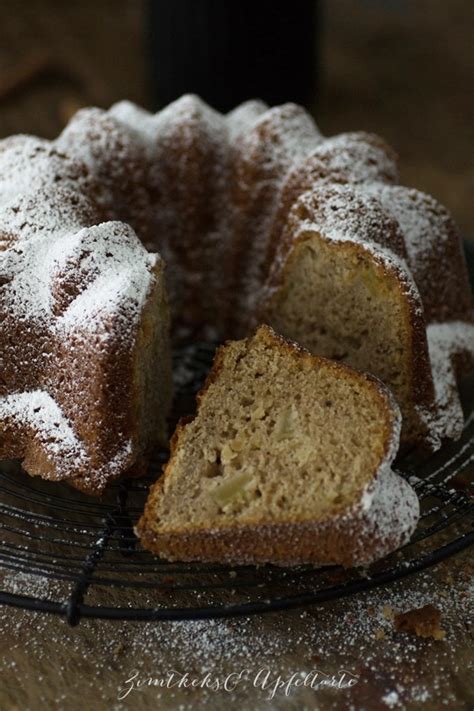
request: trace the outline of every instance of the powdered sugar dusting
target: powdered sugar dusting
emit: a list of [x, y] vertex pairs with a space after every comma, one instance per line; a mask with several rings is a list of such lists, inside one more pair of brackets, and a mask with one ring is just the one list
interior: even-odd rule
[[40, 390], [29, 392], [15, 393], [0, 399], [0, 417], [11, 422], [10, 426], [25, 427], [31, 427], [34, 432], [35, 437], [50, 454], [68, 459], [77, 459], [79, 464], [84, 456], [83, 448], [70, 423], [65, 417], [58, 405], [48, 393]]
[[156, 114], [152, 114], [128, 101], [122, 101], [112, 106], [109, 112], [111, 116], [130, 131], [142, 144], [145, 148], [148, 158], [152, 160], [156, 155], [157, 144], [166, 143], [169, 138], [175, 135], [177, 125], [181, 125], [185, 131], [197, 123], [205, 125], [208, 132], [207, 139], [211, 138], [214, 133], [218, 135], [222, 133], [224, 125], [224, 118], [195, 95], [184, 95]]
[[439, 416], [433, 424], [432, 432], [433, 436], [446, 436], [457, 439], [463, 431], [464, 417], [457, 387], [455, 356], [462, 354], [474, 359], [474, 325], [466, 322], [456, 321], [457, 322], [435, 323], [428, 325], [427, 333], [429, 352], [434, 379], [436, 400]]
[[380, 200], [385, 210], [397, 220], [403, 234], [407, 251], [408, 260], [414, 270], [430, 255], [438, 242], [447, 241], [449, 236], [448, 228], [450, 219], [449, 215], [432, 197], [418, 191], [401, 186], [371, 185], [368, 190]]
[[44, 189], [51, 193], [61, 186], [69, 187], [77, 192], [83, 191], [89, 184], [88, 174], [84, 165], [77, 161], [71, 160], [52, 143], [32, 136], [18, 135], [3, 140], [0, 144], [0, 160], [2, 167], [0, 175], [0, 206], [15, 199], [20, 194], [28, 194], [40, 189]]
[[402, 420], [400, 411], [393, 397], [389, 394], [393, 416], [392, 432], [385, 456], [374, 478], [367, 486], [352, 515], [361, 516], [364, 525], [375, 531], [377, 536], [381, 541], [381, 546], [387, 552], [408, 542], [418, 523], [420, 511], [420, 505], [416, 492], [405, 480], [391, 470], [391, 466], [398, 451]]
[[238, 136], [243, 134], [254, 125], [258, 117], [268, 110], [268, 106], [264, 102], [257, 100], [250, 100], [240, 105], [226, 115], [226, 119], [229, 129], [231, 140], [235, 140]]
[[[291, 103], [272, 108], [258, 116], [251, 127], [251, 131], [242, 135], [243, 146], [239, 146], [243, 152], [264, 151], [266, 160], [279, 166], [289, 167], [304, 156], [323, 140], [323, 136], [308, 113], [295, 104]], [[269, 142], [262, 144], [262, 133]], [[280, 174], [279, 178], [285, 177]]]
[[376, 136], [362, 132], [350, 132], [327, 138], [318, 145], [314, 151], [297, 166], [297, 170], [305, 170], [305, 162], [309, 168], [316, 158], [320, 163], [322, 173], [326, 175], [328, 182], [349, 182], [355, 184], [375, 182], [381, 184], [398, 182], [398, 171], [396, 158], [392, 151]]
[[49, 227], [41, 231], [41, 239], [33, 237], [15, 242], [13, 246], [0, 254], [0, 271], [6, 283], [2, 294], [6, 308], [26, 318], [51, 318], [50, 328], [56, 329], [60, 326], [54, 319], [54, 291], [61, 293], [61, 282], [69, 278], [78, 283], [79, 292], [62, 318], [61, 327], [68, 323], [71, 327], [79, 319], [92, 325], [91, 309], [114, 311], [125, 303], [131, 315], [137, 320], [146, 299], [157, 257], [147, 253], [129, 226], [118, 222], [101, 224], [66, 234], [58, 233]]
[[[147, 253], [137, 239], [132, 229], [128, 226], [118, 222], [110, 222], [84, 229], [77, 233], [65, 244], [56, 243], [59, 253], [50, 253], [52, 260], [52, 271], [58, 273], [67, 270], [68, 262], [72, 262], [72, 268], [77, 269], [80, 260], [81, 278], [92, 273], [94, 276], [87, 286], [68, 307], [58, 322], [58, 328], [73, 328], [80, 323], [89, 325], [94, 328], [101, 312], [118, 313], [122, 311], [138, 319], [145, 303], [149, 290], [152, 272], [159, 258], [157, 255]], [[63, 249], [67, 250], [65, 259]]]

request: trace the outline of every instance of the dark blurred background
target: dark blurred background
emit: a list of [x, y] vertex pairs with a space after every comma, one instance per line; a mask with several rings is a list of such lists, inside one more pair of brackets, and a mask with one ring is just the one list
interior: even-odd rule
[[[281, 13], [275, 18], [280, 3], [240, 2], [232, 5], [246, 11], [245, 21], [237, 23], [234, 17], [214, 20], [235, 27], [234, 46], [247, 42], [240, 74], [213, 56], [205, 60], [228, 90], [223, 105], [248, 87], [248, 99], [257, 91], [262, 78], [250, 71], [259, 60], [250, 41], [269, 24], [273, 29], [262, 45], [269, 80], [264, 90], [306, 103], [325, 133], [362, 129], [378, 132], [394, 145], [400, 155], [403, 182], [433, 193], [452, 210], [466, 236], [474, 236], [474, 149], [474, 1], [468, 0], [327, 0], [308, 10], [308, 1], [294, 0], [286, 6], [293, 9], [293, 21]], [[0, 136], [26, 131], [48, 137], [55, 136], [78, 107], [92, 104], [105, 107], [125, 97], [151, 108], [167, 101], [175, 90], [169, 80], [160, 83], [160, 68], [181, 86], [183, 77], [189, 76], [189, 91], [197, 91], [193, 57], [196, 61], [206, 35], [226, 46], [233, 39], [219, 34], [219, 26], [206, 21], [206, 13], [227, 5], [217, 0], [179, 0], [180, 32], [174, 35], [173, 0], [153, 3], [136, 0], [31, 0], [27, 2], [4, 0], [0, 1]], [[314, 46], [309, 44], [308, 24], [317, 26]], [[280, 64], [269, 55], [273, 41]], [[194, 7], [192, 20], [185, 6]], [[292, 38], [285, 44], [286, 27]], [[240, 77], [247, 76], [242, 86], [237, 86]], [[153, 63], [149, 46], [155, 49]]]

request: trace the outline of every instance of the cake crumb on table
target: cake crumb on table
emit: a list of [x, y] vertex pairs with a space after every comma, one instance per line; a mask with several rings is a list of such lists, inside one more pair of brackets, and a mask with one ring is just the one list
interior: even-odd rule
[[431, 637], [437, 640], [442, 640], [446, 637], [446, 632], [440, 628], [441, 613], [433, 604], [427, 604], [420, 608], [409, 610], [405, 612], [395, 614], [393, 619], [396, 632], [407, 632], [424, 638]]

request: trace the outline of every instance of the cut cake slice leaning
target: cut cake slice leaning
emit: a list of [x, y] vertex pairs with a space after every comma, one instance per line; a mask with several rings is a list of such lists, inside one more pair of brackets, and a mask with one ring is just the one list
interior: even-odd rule
[[393, 551], [409, 540], [419, 517], [418, 497], [408, 483], [390, 469], [399, 444], [400, 412], [390, 393], [378, 380], [339, 363], [317, 357], [276, 335], [268, 326], [261, 326], [251, 338], [226, 343], [218, 352], [212, 370], [199, 397], [196, 417], [180, 424], [173, 437], [171, 458], [161, 479], [153, 487], [136, 530], [144, 546], [168, 560], [196, 560], [234, 563], [317, 564], [365, 565]]

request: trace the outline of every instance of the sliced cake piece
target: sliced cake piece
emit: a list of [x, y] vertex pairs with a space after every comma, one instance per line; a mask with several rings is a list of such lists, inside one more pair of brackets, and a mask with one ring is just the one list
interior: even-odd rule
[[418, 499], [411, 486], [389, 468], [398, 448], [401, 415], [390, 393], [379, 381], [339, 363], [317, 357], [276, 335], [268, 326], [261, 326], [252, 338], [227, 343], [218, 353], [206, 384], [199, 396], [196, 417], [179, 425], [172, 441], [172, 454], [163, 476], [153, 487], [136, 531], [145, 547], [170, 560], [206, 560], [236, 563], [317, 564], [341, 564], [347, 567], [369, 563], [407, 542], [417, 523], [419, 511]]

